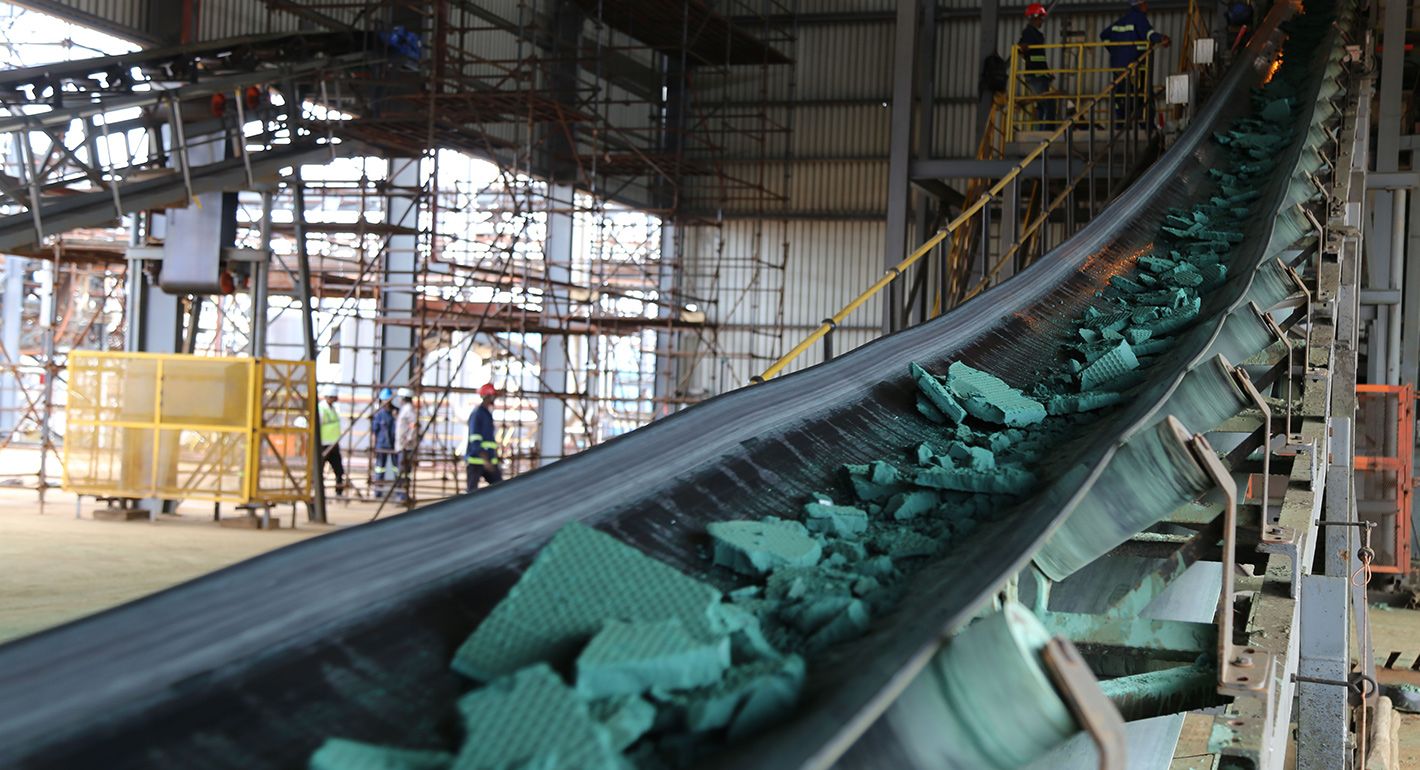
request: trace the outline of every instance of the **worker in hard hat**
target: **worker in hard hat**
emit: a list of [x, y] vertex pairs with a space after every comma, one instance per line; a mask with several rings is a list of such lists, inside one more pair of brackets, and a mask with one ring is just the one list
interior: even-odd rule
[[1232, 42], [1229, 48], [1229, 53], [1234, 53], [1247, 45], [1250, 39], [1254, 20], [1254, 8], [1249, 0], [1221, 0], [1224, 7], [1224, 18], [1227, 25], [1229, 38]]
[[1018, 53], [1025, 85], [1038, 99], [1033, 102], [1038, 122], [1037, 128], [1044, 130], [1054, 130], [1058, 112], [1056, 100], [1048, 97], [1054, 77], [1047, 72], [1050, 68], [1046, 54], [1043, 26], [1047, 15], [1047, 8], [1039, 2], [1028, 4], [1025, 13], [1027, 23], [1018, 40]]
[[471, 413], [468, 423], [469, 433], [466, 451], [467, 475], [467, 492], [471, 493], [477, 490], [480, 479], [485, 479], [491, 485], [501, 481], [502, 477], [499, 461], [495, 427], [492, 411], [497, 395], [497, 389], [491, 384], [484, 384], [478, 391], [482, 403]]
[[[372, 437], [375, 453], [375, 462], [372, 475], [372, 492], [378, 496], [384, 496], [388, 488], [397, 478], [398, 465], [396, 451], [396, 425], [395, 410], [392, 399], [381, 398], [372, 416]], [[381, 394], [388, 392], [387, 387]]]
[[335, 491], [337, 495], [343, 495], [345, 491], [345, 471], [338, 441], [342, 434], [341, 418], [334, 405], [338, 399], [337, 391], [334, 386], [328, 385], [321, 389], [321, 399], [318, 403], [319, 440], [323, 459], [321, 470], [327, 465], [334, 471], [336, 483]]
[[[1130, 9], [1101, 33], [1101, 40], [1110, 43], [1106, 48], [1109, 58], [1109, 67], [1113, 70], [1122, 70], [1141, 58], [1152, 43], [1167, 47], [1171, 44], [1169, 37], [1153, 29], [1147, 14], [1148, 6], [1147, 0], [1129, 0]], [[1115, 87], [1116, 95], [1114, 102], [1116, 117], [1122, 119], [1128, 117], [1141, 122], [1147, 120], [1145, 95], [1149, 84], [1142, 69], [1137, 69]], [[1120, 72], [1107, 73], [1111, 79], [1117, 78]]]
[[397, 454], [398, 474], [396, 500], [401, 502], [408, 501], [414, 462], [415, 450], [419, 439], [418, 418], [418, 402], [414, 393], [410, 388], [402, 387], [395, 393], [399, 403], [396, 421], [395, 448]]

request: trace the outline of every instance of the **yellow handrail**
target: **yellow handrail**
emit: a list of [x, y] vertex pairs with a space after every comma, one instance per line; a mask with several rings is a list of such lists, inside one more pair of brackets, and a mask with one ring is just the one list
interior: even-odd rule
[[[1085, 89], [1085, 80], [1097, 80], [1096, 76], [1117, 76], [1127, 72], [1133, 65], [1123, 67], [1099, 66], [1085, 66], [1086, 55], [1117, 46], [1134, 46], [1140, 44], [1110, 41], [1073, 41], [1073, 42], [1033, 44], [1029, 46], [1032, 51], [1048, 52], [1057, 50], [1062, 52], [1060, 66], [1025, 69], [1020, 60], [1022, 54], [1021, 45], [1013, 45], [1010, 50], [1007, 96], [1007, 117], [1004, 128], [1007, 141], [1015, 141], [1017, 132], [1033, 129], [1048, 130], [1050, 124], [1061, 122], [1056, 119], [1042, 120], [1039, 112], [1047, 105], [1055, 105], [1061, 114], [1068, 103], [1080, 104], [1084, 99], [1113, 92], [1113, 86], [1107, 83], [1097, 92], [1091, 93]], [[1057, 76], [1073, 79], [1073, 87], [1062, 92], [1053, 90], [1040, 93], [1025, 87], [1027, 79], [1037, 77], [1053, 78]], [[1072, 50], [1076, 56], [1074, 66], [1068, 66], [1064, 60]]]
[[[1096, 95], [1076, 109], [1075, 114], [1032, 150], [1005, 175], [924, 243], [895, 265], [887, 269], [883, 276], [822, 323], [812, 332], [767, 368], [756, 379], [763, 382], [777, 375], [794, 360], [835, 328], [853, 312], [890, 284], [972, 217], [983, 209], [1052, 144], [1083, 118], [1087, 119], [1091, 109], [1101, 100], [1111, 95], [1112, 88]], [[1112, 82], [1111, 87], [1119, 85], [1128, 76], [1142, 66], [1156, 46], [1151, 43], [1141, 56], [1133, 62]]]

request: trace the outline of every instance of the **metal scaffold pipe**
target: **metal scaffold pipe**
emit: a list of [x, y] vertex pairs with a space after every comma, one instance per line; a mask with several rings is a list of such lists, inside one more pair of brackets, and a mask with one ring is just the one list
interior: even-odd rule
[[[315, 361], [317, 356], [313, 314], [314, 293], [312, 289], [310, 262], [306, 240], [304, 187], [299, 166], [293, 171], [293, 215], [300, 286], [299, 293], [302, 309], [302, 328], [306, 360]], [[315, 407], [317, 399], [311, 398], [312, 408], [307, 418], [311, 427], [311, 464], [312, 498], [309, 515], [312, 522], [323, 523], [327, 522], [323, 477], [324, 451], [319, 442], [319, 420]]]

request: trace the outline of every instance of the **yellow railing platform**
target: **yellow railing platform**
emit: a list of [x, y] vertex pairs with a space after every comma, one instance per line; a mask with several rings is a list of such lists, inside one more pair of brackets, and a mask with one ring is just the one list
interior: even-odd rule
[[[1140, 58], [1126, 68], [1108, 66], [1108, 49], [1112, 46], [1134, 46], [1130, 44], [1079, 41], [1031, 46], [1032, 52], [1041, 51], [1047, 58], [1047, 68], [1027, 70], [1025, 55], [1018, 44], [1011, 47], [1005, 128], [1006, 141], [1016, 141], [1019, 133], [1033, 131], [1052, 132], [1069, 120], [1072, 115], [1087, 103], [1109, 96], [1118, 99], [1146, 99], [1152, 82], [1151, 59], [1146, 48], [1140, 48]], [[1046, 90], [1036, 91], [1031, 81], [1038, 78], [1050, 78]]]
[[63, 487], [70, 492], [101, 497], [186, 499], [245, 504], [266, 504], [310, 499], [315, 447], [312, 437], [315, 390], [314, 367], [312, 362], [246, 358], [223, 358], [170, 354], [74, 351], [67, 361], [69, 388], [63, 458]]

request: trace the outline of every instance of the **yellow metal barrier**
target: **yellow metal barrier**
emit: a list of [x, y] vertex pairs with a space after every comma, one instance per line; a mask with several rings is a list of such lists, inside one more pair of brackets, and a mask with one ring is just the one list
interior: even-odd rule
[[69, 391], [64, 449], [63, 488], [79, 494], [109, 497], [189, 499], [239, 503], [270, 503], [310, 499], [315, 445], [312, 432], [315, 390], [314, 368], [311, 362], [138, 353], [75, 351], [68, 358]]
[[[1146, 99], [1153, 79], [1147, 47], [1137, 61], [1126, 67], [1108, 67], [1108, 47], [1131, 44], [1100, 41], [1056, 43], [1031, 46], [1032, 51], [1041, 51], [1055, 64], [1045, 69], [1026, 70], [1025, 55], [1018, 44], [1011, 47], [1007, 100], [1006, 141], [1015, 141], [1019, 133], [1030, 131], [1050, 131], [1066, 123], [1071, 115], [1081, 111], [1084, 104], [1109, 96], [1119, 99]], [[1050, 77], [1049, 91], [1038, 91], [1033, 88], [1032, 79]], [[1136, 72], [1134, 76], [1126, 77], [1126, 72]]]
[[[1141, 57], [1128, 67], [1123, 69], [1106, 88], [1075, 105], [1073, 113], [1021, 159], [1010, 171], [984, 191], [930, 238], [901, 261], [887, 270], [884, 275], [821, 324], [751, 381], [761, 382], [776, 376], [814, 344], [823, 338], [866, 302], [889, 285], [980, 212], [1029, 166], [1067, 133], [1096, 119], [1096, 109], [1104, 100], [1119, 95], [1115, 87], [1139, 73], [1141, 67], [1146, 66], [1154, 46], [1145, 49]], [[1048, 205], [1038, 217], [1028, 225], [1020, 240], [996, 261], [987, 276], [966, 294], [967, 299], [985, 289], [988, 280], [998, 272], [1004, 263], [1046, 220], [1049, 214], [1068, 193], [1068, 189]]]

